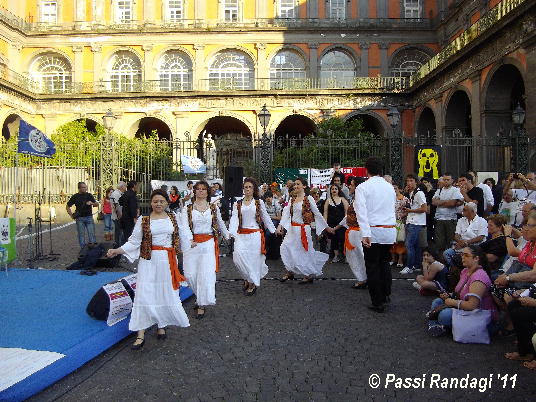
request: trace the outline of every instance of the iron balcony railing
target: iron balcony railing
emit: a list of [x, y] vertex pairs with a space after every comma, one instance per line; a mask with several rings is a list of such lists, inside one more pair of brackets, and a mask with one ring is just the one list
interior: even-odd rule
[[45, 33], [51, 31], [91, 31], [108, 30], [131, 31], [147, 31], [164, 29], [169, 30], [186, 30], [241, 29], [245, 28], [274, 29], [341, 28], [354, 29], [352, 28], [368, 29], [432, 29], [435, 20], [427, 18], [361, 18], [357, 19], [303, 18], [264, 18], [246, 19], [234, 21], [228, 21], [217, 19], [184, 19], [173, 21], [153, 21], [133, 20], [126, 22], [98, 22], [92, 21], [47, 23], [37, 22], [27, 22], [13, 15], [5, 10], [0, 10], [0, 15], [5, 11], [6, 17], [0, 19], [29, 33]]
[[462, 50], [512, 11], [525, 2], [527, 0], [503, 0], [490, 10], [481, 18], [433, 57], [411, 76], [410, 81], [410, 86], [414, 85], [436, 69], [457, 53]]
[[295, 91], [306, 91], [327, 89], [350, 90], [397, 93], [404, 91], [408, 85], [408, 77], [354, 77], [342, 79], [333, 78], [327, 79], [293, 78], [262, 78], [250, 79], [228, 78], [217, 78], [201, 79], [194, 82], [170, 82], [166, 80], [153, 80], [137, 81], [129, 83], [113, 81], [83, 82], [55, 81], [47, 86], [30, 78], [5, 68], [0, 70], [0, 78], [20, 88], [32, 93], [45, 95], [58, 94], [70, 94], [77, 95], [107, 93], [180, 93], [196, 91], [200, 92], [209, 91], [213, 92], [236, 91], [261, 91], [266, 90]]

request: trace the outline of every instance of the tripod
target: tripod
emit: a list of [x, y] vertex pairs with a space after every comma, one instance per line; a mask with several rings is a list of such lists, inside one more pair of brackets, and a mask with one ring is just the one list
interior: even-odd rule
[[49, 255], [49, 261], [54, 261], [62, 254], [53, 252], [52, 239], [52, 221], [54, 220], [52, 210], [53, 207], [50, 207], [48, 223], [49, 223], [49, 231], [48, 229], [49, 235], [50, 251], [48, 255]]
[[35, 231], [36, 235], [35, 244], [35, 254], [34, 259], [37, 260], [46, 259], [47, 255], [44, 254], [43, 247], [42, 224], [43, 220], [41, 218], [41, 198], [39, 195], [39, 199], [35, 207], [34, 217], [35, 221]]

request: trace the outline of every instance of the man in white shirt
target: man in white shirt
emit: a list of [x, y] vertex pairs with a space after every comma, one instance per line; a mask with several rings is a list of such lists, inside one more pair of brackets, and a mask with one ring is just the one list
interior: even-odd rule
[[525, 175], [519, 173], [515, 174], [509, 174], [505, 182], [503, 190], [503, 195], [508, 189], [513, 189], [514, 198], [520, 201], [524, 201], [534, 203], [536, 203], [536, 176], [534, 172], [529, 172]]
[[443, 187], [437, 189], [432, 200], [432, 204], [436, 206], [435, 221], [435, 234], [434, 238], [436, 249], [440, 252], [449, 247], [454, 237], [457, 221], [456, 207], [462, 205], [464, 198], [459, 189], [453, 186], [453, 179], [451, 173], [446, 173], [440, 179]]
[[121, 217], [122, 209], [121, 205], [119, 205], [119, 199], [123, 194], [126, 190], [126, 183], [123, 181], [119, 181], [117, 185], [115, 190], [111, 193], [110, 200], [112, 204], [112, 219], [114, 223], [114, 243], [115, 247], [118, 247], [124, 243], [123, 232], [119, 221]]
[[410, 274], [421, 267], [422, 261], [422, 251], [420, 245], [420, 232], [426, 228], [426, 218], [427, 204], [425, 195], [423, 191], [417, 188], [417, 176], [410, 174], [406, 176], [406, 189], [410, 203], [409, 208], [402, 209], [407, 214], [406, 223], [406, 239], [405, 244], [407, 251], [407, 256], [406, 267], [400, 271], [401, 274]]
[[472, 171], [468, 171], [468, 175], [469, 173], [473, 178], [473, 183], [478, 183], [476, 186], [477, 187], [482, 189], [484, 194], [484, 204], [485, 202], [484, 211], [484, 216], [488, 216], [491, 211], [494, 205], [494, 197], [490, 186], [481, 182], [479, 184], [478, 180], [476, 172]]
[[474, 244], [478, 245], [484, 241], [488, 234], [488, 225], [486, 219], [483, 218], [477, 215], [477, 204], [469, 202], [464, 205], [462, 214], [464, 216], [458, 220], [454, 236], [455, 243], [453, 247], [445, 250], [444, 255], [445, 261], [448, 266], [452, 265], [452, 260], [455, 255], [462, 252], [463, 248], [469, 245]]
[[367, 282], [372, 304], [369, 309], [382, 314], [385, 309], [384, 304], [390, 302], [389, 298], [391, 291], [391, 273], [389, 263], [390, 255], [389, 251], [396, 240], [396, 228], [395, 207], [396, 195], [392, 185], [386, 182], [380, 175], [382, 171], [382, 161], [375, 157], [369, 157], [364, 164], [370, 178], [356, 188], [354, 206], [362, 235], [362, 239], [367, 277]]
[[519, 201], [515, 200], [514, 201], [513, 190], [509, 189], [504, 193], [503, 198], [499, 205], [498, 209], [498, 213], [505, 216], [507, 220], [507, 224], [511, 225], [516, 226], [521, 222], [521, 219], [518, 220], [518, 215], [520, 215], [520, 205]]

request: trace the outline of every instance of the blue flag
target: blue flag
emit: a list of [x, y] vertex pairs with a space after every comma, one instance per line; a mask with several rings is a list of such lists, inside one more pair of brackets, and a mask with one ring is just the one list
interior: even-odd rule
[[43, 157], [51, 158], [56, 153], [55, 145], [45, 134], [33, 126], [22, 120], [20, 120], [18, 139], [18, 153], [33, 155]]
[[196, 174], [197, 173], [206, 173], [206, 166], [203, 161], [198, 158], [190, 156], [185, 155], [181, 155], [181, 163], [183, 168], [183, 172], [186, 173]]

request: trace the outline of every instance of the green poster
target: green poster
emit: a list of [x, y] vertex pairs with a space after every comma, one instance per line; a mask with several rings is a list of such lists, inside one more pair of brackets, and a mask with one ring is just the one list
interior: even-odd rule
[[274, 174], [275, 181], [283, 187], [288, 180], [295, 180], [298, 176], [304, 178], [308, 180], [309, 178], [309, 169], [287, 168], [276, 168]]
[[2, 247], [8, 251], [8, 255], [7, 262], [13, 261], [16, 257], [16, 242], [15, 238], [16, 234], [16, 227], [14, 218], [0, 218], [0, 247]]

